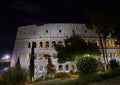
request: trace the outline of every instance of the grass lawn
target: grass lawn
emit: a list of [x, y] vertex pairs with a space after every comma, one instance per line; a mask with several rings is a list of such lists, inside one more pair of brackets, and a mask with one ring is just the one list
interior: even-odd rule
[[[75, 80], [72, 80], [72, 79], [66, 79], [66, 80], [55, 80], [56, 81], [40, 82], [40, 83], [32, 84], [32, 85], [76, 85]], [[87, 84], [87, 85], [120, 85], [120, 77], [110, 78], [110, 79], [103, 80], [98, 82], [92, 82], [92, 83]], [[82, 85], [81, 83], [77, 84], [77, 85]], [[68, 82], [70, 82], [69, 84]], [[72, 83], [71, 83], [72, 82]], [[86, 84], [85, 85], [86, 85]]]
[[65, 79], [60, 78], [46, 81], [38, 82], [37, 82], [33, 84], [30, 85], [55, 85], [67, 82], [74, 80], [78, 78], [78, 76], [73, 76], [69, 78], [63, 78]]
[[117, 78], [112, 78], [105, 80], [104, 80], [100, 82], [95, 82], [87, 84], [89, 85], [120, 85], [120, 77], [115, 77]]
[[91, 74], [78, 77], [74, 78], [62, 79], [64, 80], [59, 79], [53, 80], [42, 82], [37, 83], [35, 84], [35, 83], [31, 85], [119, 85], [120, 85], [120, 69], [116, 69], [103, 73], [96, 74], [95, 72], [95, 74]]

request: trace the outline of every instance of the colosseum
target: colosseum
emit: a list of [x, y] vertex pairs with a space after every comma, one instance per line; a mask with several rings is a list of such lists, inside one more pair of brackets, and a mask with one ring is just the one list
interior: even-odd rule
[[[51, 23], [49, 24], [44, 24], [39, 26], [35, 25], [31, 25], [23, 26], [19, 27], [17, 33], [14, 48], [12, 57], [11, 62], [11, 66], [14, 66], [19, 56], [20, 60], [20, 63], [22, 67], [27, 69], [28, 71], [29, 69], [29, 62], [30, 58], [29, 56], [31, 52], [32, 42], [35, 42], [36, 44], [35, 51], [35, 55], [36, 57], [34, 61], [35, 61], [35, 76], [38, 77], [44, 75], [42, 74], [46, 72], [46, 66], [48, 62], [47, 58], [45, 57], [49, 54], [51, 57], [52, 63], [55, 65], [57, 73], [58, 72], [69, 72], [75, 64], [73, 62], [69, 62], [63, 63], [62, 64], [57, 62], [57, 54], [54, 48], [54, 43], [59, 44], [59, 43], [64, 45], [64, 39], [68, 38], [69, 37], [74, 33], [79, 35], [84, 39], [87, 41], [94, 42], [99, 46], [99, 40], [98, 36], [95, 31], [91, 30], [88, 30], [85, 24], [81, 24], [67, 23]], [[107, 38], [107, 51], [109, 58], [117, 58], [119, 61], [120, 53], [119, 45], [115, 45], [115, 41], [117, 40], [111, 38], [110, 35]], [[76, 70], [76, 68], [73, 69]]]

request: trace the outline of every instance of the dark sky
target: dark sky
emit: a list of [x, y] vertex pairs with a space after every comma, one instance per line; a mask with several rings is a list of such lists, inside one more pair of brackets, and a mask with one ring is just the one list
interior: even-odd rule
[[119, 7], [120, 3], [119, 4], [118, 0], [2, 0], [0, 2], [0, 43], [6, 43], [12, 47], [13, 47], [14, 42], [16, 33], [17, 27], [24, 25], [34, 24], [38, 24], [38, 25], [46, 23], [66, 22], [79, 23], [84, 23], [87, 21], [85, 17], [86, 15], [85, 13], [86, 9], [91, 8], [97, 7], [102, 8], [113, 11], [114, 12], [119, 13], [120, 11]]

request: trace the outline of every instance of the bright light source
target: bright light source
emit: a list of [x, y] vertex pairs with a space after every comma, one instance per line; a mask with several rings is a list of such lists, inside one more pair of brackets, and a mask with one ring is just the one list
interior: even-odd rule
[[90, 57], [89, 53], [87, 56]]
[[8, 55], [6, 55], [1, 58], [2, 60], [6, 59], [10, 59], [10, 56]]

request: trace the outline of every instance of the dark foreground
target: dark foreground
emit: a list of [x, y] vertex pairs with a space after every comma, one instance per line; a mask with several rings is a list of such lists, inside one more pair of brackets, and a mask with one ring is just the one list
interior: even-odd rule
[[[78, 77], [72, 77], [74, 78], [61, 79], [57, 79], [48, 81], [35, 83], [33, 84], [28, 84], [31, 85], [60, 85], [58, 84], [63, 85], [64, 85], [64, 82], [69, 81], [70, 81], [77, 78]], [[89, 83], [88, 85], [120, 85], [120, 77], [114, 77], [116, 78], [112, 78], [108, 79], [98, 82]], [[81, 85], [80, 83], [79, 85]]]

